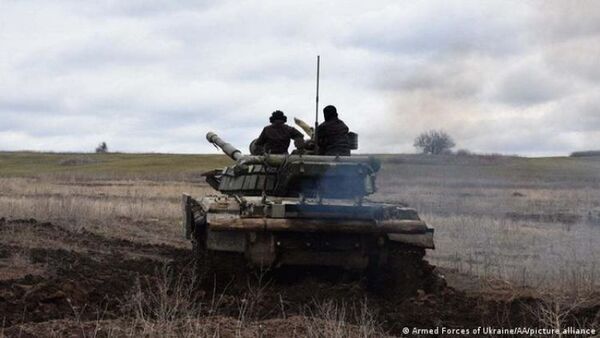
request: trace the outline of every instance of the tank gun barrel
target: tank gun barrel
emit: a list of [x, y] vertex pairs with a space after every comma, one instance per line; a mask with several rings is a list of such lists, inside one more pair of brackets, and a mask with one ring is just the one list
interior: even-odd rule
[[221, 149], [226, 155], [234, 160], [239, 160], [243, 156], [240, 150], [239, 150], [230, 144], [221, 139], [218, 135], [212, 132], [208, 132], [206, 135], [207, 140], [214, 145]]

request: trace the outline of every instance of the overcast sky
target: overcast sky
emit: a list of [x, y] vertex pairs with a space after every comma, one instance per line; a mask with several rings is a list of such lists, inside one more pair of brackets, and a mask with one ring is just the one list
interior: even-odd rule
[[102, 140], [114, 151], [199, 153], [216, 152], [203, 138], [210, 129], [243, 150], [265, 125], [272, 110], [281, 109], [290, 117], [314, 120], [315, 71], [316, 55], [321, 54], [321, 106], [335, 104], [341, 117], [359, 136], [360, 152], [413, 152], [414, 136], [427, 129], [444, 129], [456, 139], [457, 147], [479, 152], [530, 155], [557, 155], [579, 150], [600, 148], [600, 1], [326, 1], [273, 1], [110, 0], [100, 1], [60, 0], [0, 0], [0, 150], [90, 151]]

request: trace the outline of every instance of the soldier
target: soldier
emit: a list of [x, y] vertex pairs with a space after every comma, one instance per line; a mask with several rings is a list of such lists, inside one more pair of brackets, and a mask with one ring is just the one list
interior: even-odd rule
[[336, 108], [332, 105], [328, 105], [323, 110], [325, 121], [317, 127], [317, 142], [319, 155], [344, 156], [350, 156], [350, 144], [348, 140], [348, 135], [349, 129], [343, 121], [339, 119]]
[[274, 112], [270, 118], [271, 125], [265, 127], [258, 138], [252, 143], [251, 148], [262, 148], [262, 151], [252, 151], [252, 153], [258, 152], [274, 154], [288, 154], [288, 148], [290, 144], [290, 140], [294, 140], [295, 148], [301, 149], [304, 143], [303, 135], [296, 129], [286, 124], [287, 118], [282, 111], [278, 110]]

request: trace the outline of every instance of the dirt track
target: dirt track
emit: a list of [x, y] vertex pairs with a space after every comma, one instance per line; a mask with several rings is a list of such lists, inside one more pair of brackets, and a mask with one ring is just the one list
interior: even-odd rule
[[[54, 329], [62, 335], [69, 333], [77, 335], [86, 330], [97, 330], [99, 323], [109, 322], [114, 326], [124, 325], [132, 314], [127, 302], [137, 285], [150, 289], [160, 281], [162, 272], [167, 271], [174, 276], [190, 276], [195, 269], [190, 250], [163, 245], [140, 244], [126, 240], [106, 238], [84, 230], [71, 230], [55, 224], [38, 222], [33, 220], [0, 221], [0, 235], [27, 238], [26, 245], [20, 246], [16, 242], [0, 244], [0, 259], [7, 260], [16, 252], [28, 259], [29, 266], [24, 266], [20, 277], [18, 270], [0, 280], [0, 317], [5, 335], [45, 334]], [[198, 283], [193, 289], [193, 296], [199, 303], [215, 305], [205, 307], [204, 325], [213, 325], [221, 335], [234, 334], [229, 328], [243, 315], [246, 322], [244, 332], [250, 336], [259, 334], [276, 336], [282, 332], [295, 332], [301, 336], [303, 331], [303, 316], [315, 313], [324, 302], [347, 305], [349, 309], [355, 309], [365, 302], [385, 331], [390, 334], [400, 334], [403, 327], [469, 327], [485, 325], [532, 325], [537, 323], [528, 309], [538, 301], [532, 298], [492, 299], [471, 296], [449, 287], [430, 294], [419, 292], [411, 297], [402, 298], [368, 291], [360, 277], [329, 270], [287, 269], [272, 274], [244, 273], [224, 257], [216, 270], [197, 273], [193, 278]], [[572, 314], [573, 318], [593, 320], [600, 307], [583, 309]], [[64, 244], [60, 247], [40, 247], [39, 243], [59, 241]], [[352, 323], [357, 317], [347, 316], [347, 320]]]

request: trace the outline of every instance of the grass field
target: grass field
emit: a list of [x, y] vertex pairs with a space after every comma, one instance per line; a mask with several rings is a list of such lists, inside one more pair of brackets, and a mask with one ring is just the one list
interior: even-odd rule
[[193, 155], [171, 154], [133, 154], [111, 153], [104, 154], [62, 153], [12, 152], [0, 152], [0, 177], [47, 177], [70, 178], [105, 179], [130, 179], [145, 178], [158, 179], [165, 178], [181, 180], [199, 176], [202, 171], [208, 170], [218, 167], [222, 167], [231, 162], [225, 155]]
[[[506, 157], [493, 155], [485, 156], [435, 156], [382, 154], [376, 156], [384, 162], [383, 174], [392, 172], [407, 180], [439, 178], [444, 179], [460, 179], [472, 185], [517, 184], [521, 185], [525, 183], [550, 185], [563, 183], [571, 186], [600, 185], [600, 157], [554, 157], [538, 158]], [[68, 178], [73, 177], [100, 179], [147, 178], [153, 179], [170, 178], [182, 180], [196, 177], [203, 171], [222, 167], [233, 162], [222, 154], [207, 155], [172, 154], [78, 153], [4, 152], [0, 152], [0, 177], [45, 177], [52, 176]]]
[[[600, 318], [600, 157], [527, 158], [494, 156], [454, 156], [378, 155], [384, 163], [378, 179], [379, 191], [370, 198], [377, 201], [406, 203], [416, 208], [422, 218], [435, 228], [436, 250], [428, 251], [427, 258], [446, 275], [451, 286], [475, 295], [511, 302], [523, 295], [545, 300], [532, 310], [543, 325], [562, 326], [584, 306], [587, 312], [580, 327], [598, 327]], [[190, 243], [183, 238], [180, 223], [180, 194], [185, 191], [197, 196], [214, 192], [202, 181], [201, 172], [227, 165], [231, 161], [222, 155], [124, 154], [56, 154], [25, 152], [0, 152], [0, 217], [9, 220], [35, 219], [38, 223], [12, 223], [0, 228], [0, 299], [8, 292], [18, 295], [12, 286], [40, 277], [47, 284], [57, 272], [87, 281], [98, 277], [80, 277], [88, 266], [78, 266], [90, 256], [91, 262], [106, 262], [96, 267], [106, 279], [102, 283], [113, 283], [122, 296], [128, 294], [116, 280], [132, 278], [127, 272], [131, 260], [148, 259], [157, 262], [190, 255]], [[332, 336], [362, 336], [397, 332], [386, 318], [387, 309], [382, 302], [369, 303], [369, 310], [320, 298], [306, 303], [306, 296], [296, 303], [294, 294], [271, 285], [248, 290], [250, 296], [268, 298], [263, 293], [277, 293], [281, 299], [273, 302], [284, 313], [276, 316], [281, 333], [292, 323], [285, 319], [296, 305], [305, 310], [295, 312], [299, 335], [318, 335], [319, 330], [330, 330]], [[222, 329], [236, 337], [243, 324], [250, 336], [260, 336], [261, 320], [274, 316], [249, 312], [248, 303], [229, 300], [239, 312], [234, 315], [236, 322], [225, 318]], [[336, 286], [311, 285], [311, 290], [321, 290], [330, 296], [340, 292], [341, 299], [367, 297], [356, 291], [357, 285], [349, 284], [343, 292]], [[159, 328], [157, 322], [148, 321], [145, 313], [131, 315], [143, 326], [142, 333], [158, 334], [177, 331], [177, 327]], [[401, 303], [393, 306], [411, 306], [417, 316], [422, 305], [451, 323], [452, 314], [444, 314], [441, 303], [428, 304], [426, 297], [415, 305]], [[185, 321], [185, 325], [207, 328], [206, 313], [202, 312], [201, 320]], [[40, 315], [38, 321], [72, 317], [73, 310], [61, 316]], [[60, 263], [74, 259], [66, 273]], [[115, 259], [123, 265], [105, 272]], [[396, 312], [394, 320], [411, 320]], [[52, 222], [51, 228], [40, 227], [39, 222]], [[489, 316], [514, 318], [503, 312]], [[70, 290], [60, 279], [60, 291]], [[229, 309], [218, 314], [231, 318]], [[334, 324], [346, 321], [354, 323], [348, 326]], [[204, 334], [215, 333], [211, 331], [191, 331]], [[471, 311], [452, 308], [446, 311]], [[2, 289], [2, 281], [10, 284]]]

